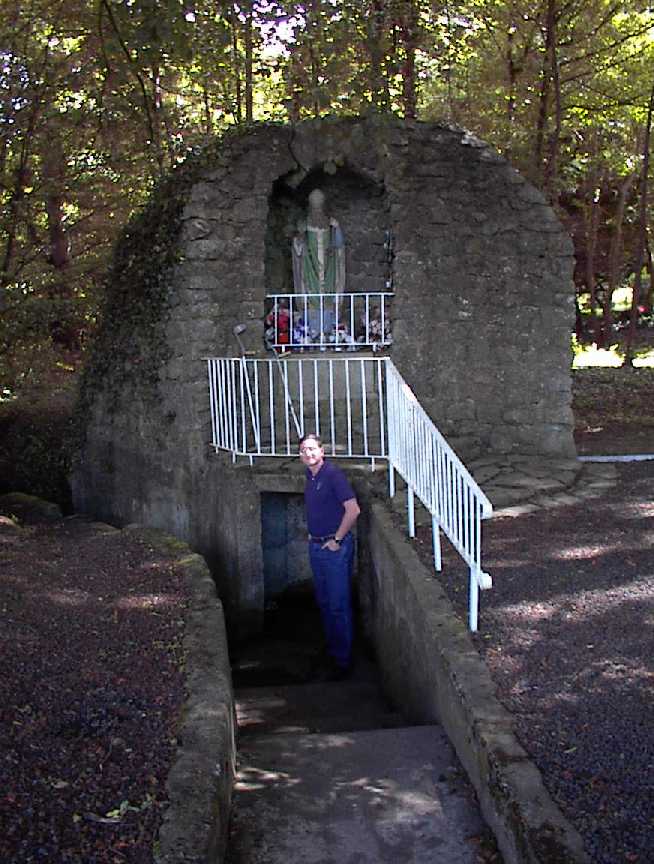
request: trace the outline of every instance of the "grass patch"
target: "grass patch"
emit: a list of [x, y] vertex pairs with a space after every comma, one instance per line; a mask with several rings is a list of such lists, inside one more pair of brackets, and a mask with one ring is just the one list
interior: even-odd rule
[[652, 397], [654, 385], [654, 367], [631, 368], [627, 367], [591, 367], [573, 368], [573, 406], [576, 427], [588, 427], [612, 425], [643, 426], [654, 426], [654, 401]]

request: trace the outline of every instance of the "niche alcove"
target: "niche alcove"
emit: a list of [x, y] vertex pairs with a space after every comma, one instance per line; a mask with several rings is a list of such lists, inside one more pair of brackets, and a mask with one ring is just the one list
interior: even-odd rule
[[389, 206], [382, 184], [364, 176], [328, 163], [319, 170], [313, 170], [296, 185], [298, 177], [295, 172], [277, 180], [273, 185], [269, 203], [266, 238], [265, 283], [270, 294], [294, 293], [290, 251], [294, 227], [305, 218], [307, 200], [312, 189], [320, 188], [325, 194], [328, 213], [337, 217], [344, 233], [347, 282], [346, 287], [349, 292], [383, 291], [392, 278], [392, 256], [388, 247], [390, 219]]
[[561, 458], [575, 455], [572, 433], [569, 336], [573, 318], [572, 243], [543, 197], [494, 151], [463, 130], [433, 123], [407, 123], [391, 117], [316, 120], [292, 126], [262, 124], [229, 134], [186, 163], [160, 186], [145, 209], [128, 225], [109, 274], [107, 303], [100, 332], [83, 380], [80, 410], [84, 438], [72, 476], [75, 508], [116, 523], [141, 522], [179, 535], [208, 559], [230, 618], [247, 629], [260, 621], [264, 605], [261, 494], [301, 493], [302, 474], [291, 458], [252, 466], [212, 448], [206, 357], [239, 355], [242, 348], [253, 357], [266, 358], [263, 321], [273, 293], [292, 293], [291, 239], [312, 190], [321, 189], [344, 234], [348, 292], [393, 290], [391, 358], [423, 407], [463, 460], [500, 454]]

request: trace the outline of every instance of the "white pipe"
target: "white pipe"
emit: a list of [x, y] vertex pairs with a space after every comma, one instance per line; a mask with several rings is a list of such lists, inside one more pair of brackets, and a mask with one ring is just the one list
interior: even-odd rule
[[[297, 433], [299, 439], [302, 437], [301, 429], [291, 400], [288, 388], [288, 383], [285, 371], [275, 348], [273, 348], [272, 351], [280, 371], [284, 385], [284, 391], [286, 403], [291, 412]], [[287, 443], [288, 441], [288, 431], [287, 433]]]
[[654, 460], [654, 454], [628, 454], [624, 455], [614, 455], [592, 456], [578, 456], [576, 460], [584, 462], [620, 462], [643, 461]]

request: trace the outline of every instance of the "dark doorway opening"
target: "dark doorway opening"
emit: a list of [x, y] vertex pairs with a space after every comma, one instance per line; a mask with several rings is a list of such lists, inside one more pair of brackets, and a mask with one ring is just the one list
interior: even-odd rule
[[[264, 595], [264, 625], [261, 633], [241, 643], [230, 646], [234, 687], [241, 688], [305, 683], [313, 681], [324, 669], [327, 658], [320, 614], [314, 598], [312, 577], [307, 550], [307, 533], [302, 494], [263, 492], [261, 496], [261, 525]], [[354, 585], [352, 600], [355, 620], [355, 653], [361, 659], [369, 654], [361, 637], [356, 589]]]
[[312, 581], [307, 552], [307, 537], [302, 495], [297, 494], [269, 492], [262, 492], [261, 497], [261, 524], [264, 594], [264, 620], [263, 633], [232, 649], [232, 673], [235, 687], [271, 686], [312, 681], [323, 654], [324, 644], [319, 612], [314, 601]]

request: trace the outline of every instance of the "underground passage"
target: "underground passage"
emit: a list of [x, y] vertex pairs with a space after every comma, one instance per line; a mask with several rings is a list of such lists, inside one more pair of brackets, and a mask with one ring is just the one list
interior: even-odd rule
[[226, 857], [227, 864], [248, 864], [299, 861], [310, 853], [312, 862], [348, 861], [356, 849], [359, 862], [475, 862], [475, 837], [494, 842], [480, 814], [472, 788], [445, 734], [432, 723], [411, 723], [404, 706], [385, 692], [373, 644], [366, 635], [360, 596], [367, 556], [362, 549], [353, 573], [353, 604], [355, 615], [355, 636], [352, 671], [346, 681], [328, 681], [324, 638], [308, 565], [307, 536], [302, 495], [264, 491], [261, 495], [261, 537], [263, 548], [264, 617], [261, 633], [242, 640], [230, 640], [230, 653], [238, 726], [237, 768]]

